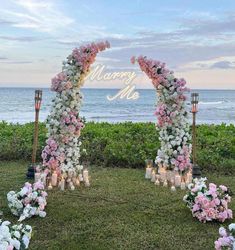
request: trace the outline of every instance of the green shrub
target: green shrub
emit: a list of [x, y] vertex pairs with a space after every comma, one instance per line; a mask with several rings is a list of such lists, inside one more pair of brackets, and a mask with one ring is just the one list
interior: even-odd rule
[[[154, 159], [160, 146], [158, 138], [158, 134], [153, 123], [136, 123], [128, 122], [115, 124], [105, 123], [100, 123], [88, 122], [85, 128], [82, 132], [82, 148], [87, 149], [87, 156], [83, 155], [81, 160], [86, 158], [92, 165], [96, 165], [118, 167], [123, 167], [140, 168], [144, 167], [144, 160], [148, 158]], [[216, 172], [220, 173], [231, 174], [235, 174], [235, 125], [199, 125], [197, 131], [197, 155], [198, 163], [204, 171]], [[22, 125], [18, 124], [9, 124], [5, 122], [0, 122], [0, 160], [13, 160], [24, 159], [30, 162], [32, 150], [34, 124], [30, 123]], [[41, 151], [45, 144], [46, 136], [46, 129], [44, 123], [39, 123], [39, 139], [37, 156], [40, 160]]]

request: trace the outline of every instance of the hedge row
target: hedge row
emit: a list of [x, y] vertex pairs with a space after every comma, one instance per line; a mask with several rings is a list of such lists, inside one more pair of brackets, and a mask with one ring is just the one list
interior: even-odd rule
[[[81, 137], [83, 144], [82, 148], [86, 148], [87, 152], [86, 159], [94, 165], [118, 167], [125, 167], [140, 168], [144, 167], [144, 160], [148, 158], [154, 159], [157, 151], [160, 145], [158, 138], [158, 134], [153, 123], [133, 123], [129, 122], [116, 124], [104, 123], [98, 123], [88, 122], [82, 133]], [[235, 125], [200, 125], [197, 130], [198, 148], [197, 156], [199, 164], [203, 170], [227, 174], [235, 174]], [[0, 160], [16, 160], [23, 159], [29, 161], [31, 157], [33, 137], [33, 123], [29, 123], [23, 125], [0, 122]], [[45, 143], [46, 137], [46, 129], [44, 123], [40, 123], [39, 143], [38, 148], [38, 159], [40, 159], [40, 153]]]

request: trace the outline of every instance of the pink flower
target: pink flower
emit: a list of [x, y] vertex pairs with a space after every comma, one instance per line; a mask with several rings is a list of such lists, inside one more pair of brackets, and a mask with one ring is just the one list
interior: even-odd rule
[[132, 56], [130, 61], [131, 61], [132, 64], [135, 64], [135, 60], [136, 60], [135, 56]]

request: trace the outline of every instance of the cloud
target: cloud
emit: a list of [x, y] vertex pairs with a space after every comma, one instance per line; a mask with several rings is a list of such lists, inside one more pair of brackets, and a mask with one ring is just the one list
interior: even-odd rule
[[49, 33], [58, 31], [69, 25], [71, 25], [74, 21], [72, 18], [68, 17], [58, 10], [53, 2], [49, 0], [15, 0], [14, 2], [18, 7], [17, 9], [9, 10], [1, 10], [1, 14], [6, 16], [12, 20], [11, 26], [19, 28], [29, 29], [33, 29], [42, 32], [49, 32]]
[[211, 65], [212, 70], [213, 69], [217, 68], [222, 69], [228, 69], [235, 68], [235, 61], [234, 63], [227, 61], [219, 61], [221, 62], [217, 62]]
[[[10, 61], [12, 60], [6, 61], [1, 61], [0, 59], [0, 63], [7, 64], [31, 64], [34, 62], [32, 61]], [[6, 60], [8, 60], [7, 58]]]
[[8, 58], [3, 56], [0, 56], [0, 60], [8, 60]]
[[20, 37], [12, 36], [0, 36], [0, 39], [4, 40], [13, 41], [27, 42], [31, 42], [43, 40], [43, 38], [36, 37], [26, 36], [18, 36]]
[[12, 25], [16, 23], [11, 21], [10, 21], [6, 19], [0, 18], [0, 26], [7, 25]]

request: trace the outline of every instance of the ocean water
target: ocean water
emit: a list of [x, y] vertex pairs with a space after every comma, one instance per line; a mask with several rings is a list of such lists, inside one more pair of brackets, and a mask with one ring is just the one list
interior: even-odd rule
[[[110, 89], [83, 89], [84, 101], [80, 115], [86, 117], [86, 121], [94, 121], [98, 122], [105, 121], [113, 123], [127, 121], [140, 122], [155, 122], [156, 118], [154, 115], [156, 98], [156, 94], [154, 90], [138, 90], [140, 97], [136, 100], [117, 99], [113, 101], [107, 101], [107, 95], [114, 95], [120, 90]], [[230, 123], [235, 124], [235, 90], [194, 90], [194, 92], [198, 92], [200, 96], [199, 109], [197, 120], [198, 123], [217, 124], [225, 123], [230, 124]], [[8, 122], [19, 123], [26, 123], [34, 120], [34, 93], [35, 89], [29, 88], [0, 88], [0, 121], [4, 120]], [[44, 121], [49, 113], [52, 98], [56, 94], [48, 89], [43, 89], [43, 99], [40, 114], [40, 121]], [[190, 98], [188, 98], [187, 103], [188, 108], [190, 111]]]

